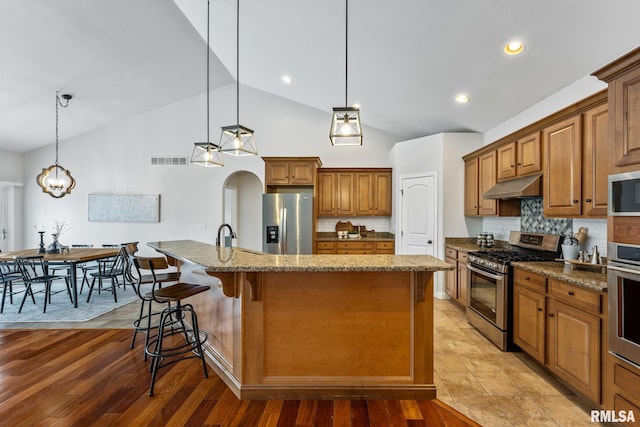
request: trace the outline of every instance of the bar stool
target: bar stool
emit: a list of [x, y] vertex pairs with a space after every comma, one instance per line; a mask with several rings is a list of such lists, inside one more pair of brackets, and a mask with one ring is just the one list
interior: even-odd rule
[[[134, 288], [141, 302], [139, 316], [133, 323], [133, 332], [130, 345], [130, 349], [134, 349], [136, 337], [138, 333], [143, 333], [145, 336], [144, 348], [147, 349], [152, 331], [157, 330], [158, 324], [156, 321], [152, 326], [152, 319], [160, 317], [161, 311], [153, 311], [152, 307], [154, 300], [151, 293], [146, 292], [142, 289], [143, 285], [147, 285], [151, 284], [153, 289], [157, 286], [158, 290], [164, 285], [168, 285], [178, 282], [181, 273], [178, 271], [168, 271], [170, 267], [165, 257], [149, 258], [138, 257], [137, 263], [134, 256], [130, 256], [130, 263], [133, 267], [133, 272]], [[144, 350], [143, 360], [147, 360], [147, 354]], [[163, 303], [166, 307], [170, 306], [170, 302]], [[146, 269], [147, 266], [153, 266], [153, 269]], [[146, 275], [141, 269], [149, 272]]]
[[[155, 382], [158, 370], [163, 367], [184, 360], [192, 358], [199, 358], [202, 362], [204, 377], [208, 376], [202, 345], [207, 339], [207, 333], [198, 329], [197, 314], [191, 304], [183, 304], [181, 300], [209, 290], [210, 286], [183, 283], [179, 282], [168, 287], [160, 288], [154, 284], [151, 291], [145, 295], [160, 304], [173, 303], [162, 310], [158, 326], [157, 335], [151, 339], [145, 347], [145, 353], [152, 358], [150, 369], [152, 376], [150, 385], [149, 396], [153, 396]], [[155, 274], [155, 265], [154, 258], [132, 257], [137, 270], [150, 270], [151, 274]], [[190, 328], [185, 324], [184, 319], [190, 322]]]

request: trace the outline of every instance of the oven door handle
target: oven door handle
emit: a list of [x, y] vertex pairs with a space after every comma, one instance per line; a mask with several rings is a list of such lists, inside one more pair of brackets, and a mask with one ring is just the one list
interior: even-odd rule
[[505, 276], [501, 275], [497, 275], [477, 268], [469, 264], [467, 264], [467, 268], [472, 271], [498, 281], [503, 281]]
[[610, 264], [606, 267], [610, 270], [618, 271], [620, 272], [638, 275], [640, 275], [640, 270], [630, 269], [632, 268], [626, 268], [615, 265]]

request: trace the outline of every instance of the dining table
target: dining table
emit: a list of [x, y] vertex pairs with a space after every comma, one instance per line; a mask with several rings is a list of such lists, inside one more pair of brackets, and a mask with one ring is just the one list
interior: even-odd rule
[[39, 248], [5, 252], [0, 252], [0, 261], [14, 262], [15, 257], [42, 255], [47, 265], [52, 266], [68, 266], [70, 271], [70, 279], [72, 290], [72, 296], [74, 308], [78, 308], [77, 275], [77, 266], [86, 262], [99, 260], [116, 256], [120, 250], [119, 248], [66, 248], [60, 253], [39, 253]]

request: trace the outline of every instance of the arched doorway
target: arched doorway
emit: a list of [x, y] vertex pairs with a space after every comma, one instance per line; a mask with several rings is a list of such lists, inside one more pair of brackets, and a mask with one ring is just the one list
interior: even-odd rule
[[263, 184], [257, 175], [248, 171], [238, 171], [231, 174], [226, 180], [223, 187], [223, 222], [230, 224], [237, 235], [237, 241], [233, 244], [243, 248], [261, 251], [262, 203]]

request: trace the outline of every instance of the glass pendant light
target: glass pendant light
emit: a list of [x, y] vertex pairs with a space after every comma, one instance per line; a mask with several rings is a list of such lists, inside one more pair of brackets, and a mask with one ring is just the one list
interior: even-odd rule
[[244, 126], [240, 125], [239, 120], [239, 53], [239, 18], [240, 0], [237, 0], [236, 33], [236, 125], [226, 126], [222, 127], [222, 132], [220, 140], [220, 151], [225, 154], [236, 156], [258, 155], [256, 142], [254, 136], [254, 131]]
[[71, 175], [70, 171], [59, 165], [58, 150], [59, 152], [59, 106], [66, 108], [73, 96], [68, 94], [63, 94], [61, 98], [67, 101], [63, 104], [56, 90], [56, 125], [55, 148], [56, 156], [55, 163], [47, 168], [43, 168], [41, 173], [36, 178], [37, 183], [42, 189], [42, 191], [55, 198], [61, 198], [70, 193], [77, 183]]
[[359, 108], [353, 107], [348, 107], [348, 13], [348, 0], [345, 0], [346, 4], [345, 13], [345, 101], [345, 107], [334, 107], [330, 133], [330, 138], [332, 145], [336, 146], [341, 145], [362, 145], [363, 136], [362, 131]]
[[224, 165], [224, 162], [218, 145], [214, 144], [210, 141], [210, 92], [209, 88], [210, 82], [210, 51], [209, 47], [210, 25], [210, 1], [207, 0], [207, 44], [206, 53], [207, 57], [206, 68], [207, 77], [206, 82], [206, 101], [207, 105], [206, 112], [206, 134], [207, 138], [206, 142], [198, 142], [194, 143], [194, 147], [191, 159], [191, 163], [207, 167], [220, 167]]

